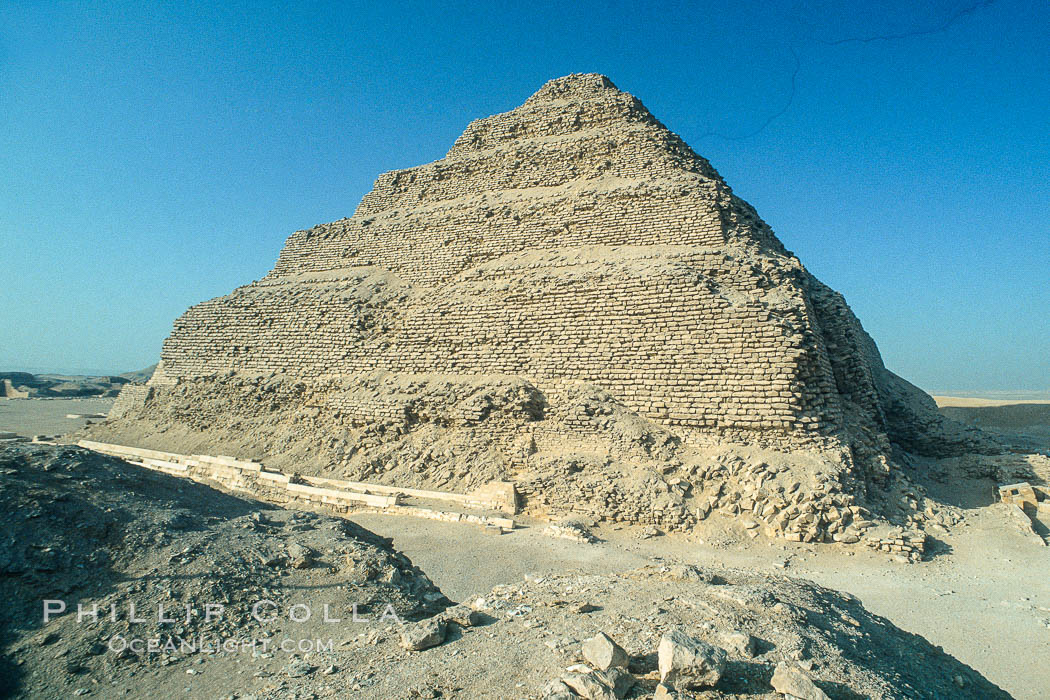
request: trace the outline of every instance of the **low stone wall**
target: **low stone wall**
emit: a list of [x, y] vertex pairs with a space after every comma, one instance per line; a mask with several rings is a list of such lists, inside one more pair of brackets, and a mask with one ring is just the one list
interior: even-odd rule
[[232, 491], [239, 491], [268, 502], [295, 507], [305, 506], [324, 509], [342, 514], [363, 509], [371, 511], [477, 524], [507, 530], [514, 529], [514, 520], [489, 515], [448, 512], [402, 504], [406, 497], [451, 502], [463, 507], [504, 511], [513, 515], [516, 511], [516, 496], [513, 483], [505, 482], [493, 483], [473, 494], [458, 494], [310, 477], [296, 477], [265, 469], [262, 464], [226, 456], [188, 455], [85, 440], [80, 440], [77, 446], [124, 459], [134, 464], [158, 471], [203, 482], [215, 482]]

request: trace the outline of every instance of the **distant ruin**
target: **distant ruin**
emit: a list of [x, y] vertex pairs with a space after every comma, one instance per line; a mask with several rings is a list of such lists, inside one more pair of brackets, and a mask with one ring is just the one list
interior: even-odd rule
[[493, 480], [514, 480], [533, 513], [586, 512], [613, 519], [685, 527], [715, 509], [752, 515], [773, 532], [804, 540], [843, 539], [871, 489], [893, 481], [893, 449], [935, 455], [995, 448], [981, 436], [939, 416], [931, 397], [886, 369], [873, 342], [840, 295], [816, 280], [715, 170], [630, 95], [599, 74], [576, 74], [550, 81], [515, 110], [472, 122], [442, 161], [381, 175], [350, 218], [292, 234], [267, 277], [191, 308], [176, 321], [151, 381], [124, 388], [107, 422], [89, 429], [95, 439], [179, 451], [218, 451], [269, 460], [289, 471], [429, 488], [471, 489]]

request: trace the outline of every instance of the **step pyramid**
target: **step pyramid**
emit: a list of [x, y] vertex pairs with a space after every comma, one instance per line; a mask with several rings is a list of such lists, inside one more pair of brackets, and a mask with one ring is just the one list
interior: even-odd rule
[[[604, 486], [619, 479], [645, 484], [685, 468], [693, 482], [720, 478], [689, 466], [692, 451], [729, 446], [818, 455], [845, 492], [892, 477], [894, 448], [935, 456], [988, 447], [981, 437], [941, 418], [931, 398], [885, 368], [875, 345], [841, 296], [818, 281], [706, 161], [656, 119], [639, 101], [599, 74], [576, 74], [550, 81], [515, 110], [473, 121], [441, 161], [382, 174], [351, 217], [293, 233], [267, 277], [194, 307], [177, 319], [150, 385], [125, 389], [102, 432], [172, 449], [241, 451], [295, 463], [304, 471], [430, 487], [473, 487], [491, 478], [517, 478], [530, 502], [547, 507], [582, 498], [590, 512], [645, 522], [664, 522], [651, 498], [636, 508]], [[578, 474], [595, 475], [591, 490], [565, 486]]]

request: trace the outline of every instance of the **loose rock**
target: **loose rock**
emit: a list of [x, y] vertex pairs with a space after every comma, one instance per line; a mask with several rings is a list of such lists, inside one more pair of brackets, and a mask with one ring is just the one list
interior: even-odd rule
[[627, 668], [628, 656], [625, 650], [604, 633], [599, 632], [596, 636], [583, 642], [582, 651], [584, 659], [594, 667], [600, 670], [605, 671], [613, 667]]
[[658, 650], [658, 660], [661, 682], [680, 688], [713, 686], [718, 683], [724, 671], [727, 657], [725, 650], [696, 639], [680, 630], [673, 630], [662, 637]]
[[804, 700], [831, 700], [822, 690], [818, 688], [804, 671], [796, 666], [784, 663], [776, 665], [771, 681], [773, 689], [791, 699]]
[[421, 651], [441, 644], [445, 639], [447, 627], [445, 621], [433, 618], [405, 626], [401, 634], [401, 647], [413, 651]]

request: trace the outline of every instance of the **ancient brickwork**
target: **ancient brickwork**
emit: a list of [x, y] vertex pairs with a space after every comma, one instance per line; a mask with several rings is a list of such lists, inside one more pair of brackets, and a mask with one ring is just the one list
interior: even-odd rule
[[661, 185], [608, 180], [588, 185], [596, 189], [541, 188], [490, 199], [476, 196], [449, 203], [390, 211], [380, 216], [354, 217], [293, 234], [277, 262], [273, 277], [352, 266], [376, 266], [393, 271], [406, 280], [419, 285], [438, 284], [471, 267], [511, 253], [527, 250], [551, 250], [574, 246], [671, 244], [698, 246], [720, 246], [726, 243], [728, 227], [715, 194], [705, 186], [683, 183]]
[[793, 270], [770, 270], [766, 285], [781, 289], [775, 299], [767, 298], [755, 278], [766, 274], [732, 265], [718, 254], [637, 252], [638, 258], [626, 258], [627, 252], [592, 251], [504, 259], [466, 273], [422, 304], [405, 310], [402, 323], [385, 337], [398, 356], [386, 358], [398, 371], [486, 372], [527, 376], [540, 383], [551, 380], [577, 380], [601, 386], [641, 414], [671, 424], [710, 428], [745, 428], [759, 430], [819, 430], [837, 427], [838, 411], [834, 387], [827, 380], [815, 339], [786, 329], [785, 321], [804, 328], [800, 290], [785, 300]]
[[141, 408], [152, 392], [152, 388], [148, 386], [135, 384], [127, 384], [121, 390], [108, 415], [108, 419], [118, 419]]
[[337, 372], [344, 368], [350, 356], [363, 352], [367, 339], [380, 331], [393, 306], [403, 302], [411, 289], [388, 273], [371, 269], [357, 269], [302, 275], [292, 279], [268, 278], [239, 289], [227, 296], [205, 302], [194, 307], [176, 321], [173, 333], [166, 341], [162, 354], [165, 377], [200, 376], [232, 370], [254, 373], [293, 371], [304, 376]]
[[634, 247], [614, 249], [563, 249], [558, 253], [523, 254], [474, 268], [429, 294], [419, 295], [381, 275], [362, 270], [333, 279], [271, 278], [192, 309], [179, 320], [164, 353], [166, 373], [194, 377], [232, 369], [257, 373], [274, 371], [308, 376], [333, 373], [355, 374], [377, 370], [417, 373], [522, 375], [540, 383], [560, 380], [588, 382], [605, 388], [643, 415], [675, 425], [714, 429], [826, 432], [838, 429], [841, 411], [828, 356], [811, 320], [800, 283], [801, 271], [795, 264], [740, 265], [722, 252], [683, 248]]
[[[178, 320], [163, 352], [164, 378], [191, 377], [220, 373], [359, 374], [377, 370], [414, 373], [519, 375], [556, 392], [560, 380], [599, 385], [647, 418], [698, 430], [826, 435], [841, 430], [845, 403], [867, 413], [876, 428], [883, 424], [873, 366], [882, 363], [842, 298], [811, 278], [782, 247], [751, 207], [734, 196], [711, 166], [662, 125], [637, 101], [600, 76], [576, 76], [549, 83], [518, 109], [473, 122], [441, 162], [381, 175], [352, 218], [292, 234], [272, 274], [223, 298], [199, 304]], [[381, 415], [345, 406], [364, 420]]]
[[570, 81], [553, 81], [516, 110], [473, 122], [442, 161], [381, 175], [352, 218], [292, 234], [272, 274], [277, 276], [360, 265], [382, 266], [417, 284], [437, 284], [472, 266], [513, 252], [590, 245], [762, 245], [782, 251], [774, 236], [749, 206], [737, 199], [711, 166], [651, 115], [637, 99], [614, 88], [608, 80], [582, 76]]

